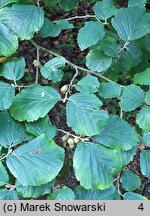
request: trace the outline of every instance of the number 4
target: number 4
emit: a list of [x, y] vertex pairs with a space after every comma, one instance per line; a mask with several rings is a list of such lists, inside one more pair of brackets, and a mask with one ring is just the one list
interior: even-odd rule
[[138, 208], [139, 210], [143, 211], [144, 209], [143, 203], [141, 203]]

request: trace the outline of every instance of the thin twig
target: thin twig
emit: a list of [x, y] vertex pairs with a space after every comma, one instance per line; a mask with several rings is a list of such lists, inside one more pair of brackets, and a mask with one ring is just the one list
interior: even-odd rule
[[120, 196], [124, 197], [120, 190], [120, 172], [117, 177], [117, 188], [118, 192], [120, 195]]
[[17, 86], [17, 83], [15, 79], [14, 82], [14, 86]]
[[84, 142], [89, 141], [89, 138], [82, 138], [79, 136], [75, 136], [77, 135], [72, 134], [69, 132], [65, 131], [61, 129], [57, 129], [57, 131], [61, 132], [68, 135], [69, 136], [73, 136], [71, 137], [77, 138], [81, 141]]
[[96, 18], [96, 16], [94, 15], [85, 15], [83, 16], [76, 16], [68, 18], [65, 19], [69, 21], [71, 20], [78, 19], [83, 19], [92, 18]]
[[16, 186], [15, 185], [7, 184], [6, 183], [5, 187], [10, 190], [11, 190], [11, 191], [16, 189]]
[[113, 182], [113, 183], [117, 181], [119, 177], [117, 176], [118, 177], [114, 179]]
[[[94, 18], [99, 22], [102, 24], [107, 25], [109, 25], [109, 22], [108, 24], [106, 19], [105, 22], [101, 21], [96, 15], [92, 15], [86, 14], [88, 15], [79, 16], [77, 15], [72, 17], [66, 18], [64, 19], [70, 21], [77, 19], [85, 19]], [[53, 23], [57, 23], [58, 20], [54, 20], [56, 21], [53, 21]]]
[[69, 87], [68, 85], [68, 89], [63, 100], [63, 104], [64, 103], [68, 100], [68, 94], [70, 94], [71, 90], [72, 89], [74, 80], [77, 76], [79, 72], [77, 68], [75, 68], [76, 71], [73, 77], [70, 82]]
[[37, 51], [37, 61], [38, 65], [36, 67], [36, 76], [35, 83], [38, 84], [39, 72], [40, 59], [39, 55], [40, 56], [39, 52], [40, 48], [38, 47], [36, 47]]
[[122, 48], [119, 50], [119, 53], [126, 48], [127, 48], [127, 47], [129, 43], [130, 42], [126, 41]]
[[123, 111], [124, 110], [120, 109], [120, 118], [123, 118]]
[[109, 25], [109, 22], [108, 24], [107, 20], [106, 18], [103, 24], [105, 25]]
[[[92, 74], [109, 82], [115, 83], [115, 82], [109, 79], [103, 75], [99, 73], [91, 71], [91, 70], [81, 67], [77, 65], [76, 65], [68, 60], [66, 60], [66, 63], [72, 67], [81, 71], [85, 71], [84, 72]], [[35, 47], [40, 49], [44, 51], [53, 55], [54, 56], [59, 57], [63, 57], [57, 53], [45, 48], [41, 46], [31, 39], [30, 41]], [[119, 86], [123, 87], [125, 86], [121, 85]]]
[[24, 85], [11, 84], [13, 87], [18, 88], [28, 88], [34, 86], [36, 84], [32, 84], [28, 86]]
[[96, 20], [102, 24], [104, 24], [104, 22], [103, 22], [96, 16], [95, 15]]
[[37, 0], [37, 6], [40, 7], [40, 0]]
[[12, 152], [11, 145], [8, 150], [7, 154], [5, 154], [5, 155], [0, 157], [0, 159], [1, 161], [9, 156]]

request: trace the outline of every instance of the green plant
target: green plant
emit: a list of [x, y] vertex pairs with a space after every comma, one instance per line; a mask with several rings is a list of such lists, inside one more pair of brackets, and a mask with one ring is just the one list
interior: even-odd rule
[[[48, 193], [48, 199], [80, 199], [84, 200], [93, 199], [148, 199], [138, 190], [141, 184], [140, 177], [150, 178], [150, 140], [150, 93], [148, 89], [150, 82], [149, 56], [150, 52], [149, 42], [150, 34], [150, 15], [145, 7], [146, 0], [129, 0], [127, 8], [118, 8], [112, 0], [105, 0], [97, 2], [94, 7], [94, 15], [77, 16], [53, 21], [44, 16], [44, 11], [40, 6], [40, 1], [33, 1], [33, 4], [17, 0], [2, 0], [0, 4], [0, 75], [1, 79], [0, 84], [0, 199], [36, 198]], [[35, 40], [39, 38], [56, 38], [67, 29], [78, 29], [77, 42], [79, 47], [86, 55], [85, 62], [86, 66], [74, 64], [74, 60], [70, 61], [60, 54], [42, 46]], [[36, 58], [33, 62], [35, 82], [29, 85], [24, 82], [26, 63], [24, 56], [16, 57], [12, 56], [19, 47], [19, 41], [29, 41], [36, 51]], [[60, 179], [67, 175], [67, 169], [73, 170], [78, 183], [70, 189], [67, 184], [56, 191], [56, 185], [64, 185]], [[60, 128], [51, 123], [50, 113], [57, 105], [61, 107], [60, 118], [65, 126]], [[136, 170], [132, 165], [136, 153], [140, 154], [140, 165], [141, 173], [135, 174]], [[46, 63], [41, 62], [41, 52], [51, 55]], [[79, 20], [83, 20], [83, 25], [79, 30], [74, 24]], [[64, 146], [57, 139], [58, 134], [61, 136]], [[67, 75], [66, 71], [71, 71], [71, 77]], [[129, 162], [132, 170], [128, 169]], [[45, 78], [47, 84], [42, 83]], [[135, 120], [130, 122], [130, 117]], [[65, 83], [63, 78], [66, 74]], [[38, 6], [32, 5], [36, 2]], [[114, 109], [116, 102], [118, 103]]]
[[[78, 0], [70, 0], [72, 1], [68, 0], [38, 0], [40, 1], [34, 0], [20, 0], [21, 3], [27, 4], [31, 3], [34, 4], [38, 3], [38, 5], [42, 4], [43, 3], [45, 7], [49, 9], [50, 11], [53, 8], [55, 8], [59, 6], [62, 10], [67, 11], [68, 11], [72, 10], [76, 8], [80, 1]], [[87, 3], [93, 3], [97, 1], [98, 0], [86, 0]]]

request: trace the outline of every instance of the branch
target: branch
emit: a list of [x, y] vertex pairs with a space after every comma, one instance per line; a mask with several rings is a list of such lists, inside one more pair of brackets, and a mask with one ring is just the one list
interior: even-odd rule
[[76, 72], [71, 80], [70, 85], [69, 83], [68, 89], [63, 100], [63, 103], [65, 103], [68, 98], [68, 95], [71, 91], [73, 84], [74, 80], [77, 76], [79, 72], [77, 68], [75, 68], [76, 70]]
[[[75, 69], [77, 69], [81, 71], [85, 71], [84, 72], [92, 74], [109, 82], [115, 83], [115, 82], [109, 79], [103, 75], [99, 73], [94, 72], [85, 68], [81, 67], [77, 65], [76, 65], [68, 60], [66, 60], [66, 63]], [[57, 53], [54, 52], [41, 46], [31, 39], [30, 41], [35, 47], [40, 49], [44, 51], [53, 55], [54, 56], [59, 57], [63, 57]], [[123, 87], [125, 86], [121, 85], [119, 86]]]
[[34, 86], [36, 84], [32, 84], [28, 86], [24, 85], [11, 84], [13, 87], [21, 89], [19, 88], [28, 88]]
[[1, 161], [9, 156], [12, 152], [12, 150], [10, 146], [6, 155], [5, 153], [5, 155], [0, 157], [0, 159]]
[[126, 48], [127, 48], [127, 47], [129, 43], [130, 42], [126, 41], [122, 48], [119, 50], [119, 53]]
[[40, 0], [37, 0], [37, 6], [40, 7]]
[[124, 197], [120, 190], [120, 172], [117, 177], [117, 188], [118, 192], [120, 195], [120, 196]]
[[16, 186], [15, 185], [7, 184], [6, 183], [5, 187], [10, 190], [11, 190], [11, 191], [16, 189]]
[[37, 63], [36, 65], [35, 63], [36, 71], [36, 76], [35, 83], [38, 84], [39, 72], [40, 60], [40, 56], [39, 52], [40, 48], [38, 47], [36, 47], [37, 51], [37, 61], [36, 59]]
[[89, 138], [82, 138], [79, 136], [75, 136], [77, 135], [72, 134], [69, 132], [65, 131], [61, 129], [57, 129], [57, 131], [61, 132], [68, 135], [69, 136], [73, 136], [71, 137], [77, 138], [81, 141], [84, 142], [89, 141]]
[[85, 15], [83, 16], [76, 16], [68, 18], [65, 19], [69, 21], [71, 20], [78, 19], [85, 19], [92, 18], [96, 18], [96, 16], [94, 15]]
[[[77, 19], [85, 19], [94, 18], [99, 22], [104, 25], [109, 25], [109, 23], [108, 23], [106, 18], [105, 21], [100, 20], [96, 15], [92, 15], [88, 14], [87, 15], [83, 15], [79, 16], [77, 15], [72, 17], [64, 18], [65, 20], [69, 21]], [[54, 20], [53, 23], [57, 23], [58, 20]]]
[[123, 111], [124, 110], [120, 109], [120, 118], [123, 118]]
[[[105, 22], [103, 22], [95, 15], [90, 15], [86, 14], [88, 15], [79, 16], [75, 15], [77, 16], [67, 18], [65, 19], [69, 21], [77, 19], [85, 19], [94, 18], [99, 22], [105, 25], [108, 25], [109, 24], [106, 19]], [[56, 22], [56, 21], [55, 20], [55, 22]]]

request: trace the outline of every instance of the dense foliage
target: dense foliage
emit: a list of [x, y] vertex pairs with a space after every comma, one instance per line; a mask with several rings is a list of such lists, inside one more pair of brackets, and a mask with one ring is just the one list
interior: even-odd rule
[[[73, 16], [68, 18], [52, 20], [47, 15], [58, 6], [67, 13], [78, 5], [78, 0], [69, 1], [65, 0], [40, 1], [16, 0], [0, 0], [0, 7], [0, 142], [0, 199], [37, 198], [47, 194], [46, 198], [51, 200], [78, 199], [84, 200], [107, 199], [111, 200], [122, 199], [126, 200], [149, 199], [142, 193], [145, 182], [150, 178], [150, 82], [149, 56], [150, 52], [150, 15], [145, 5], [146, 0], [128, 0], [128, 7], [120, 8], [116, 1], [110, 0], [95, 1], [91, 0], [87, 1], [93, 8], [93, 13], [80, 16]], [[59, 53], [59, 44], [56, 52], [40, 45], [40, 41], [50, 38], [63, 37], [64, 31], [74, 31], [78, 32], [76, 41], [81, 54], [86, 55], [78, 66], [75, 59], [69, 60]], [[16, 56], [16, 52], [24, 42], [20, 41], [29, 41], [36, 52], [36, 59], [32, 59], [34, 67], [34, 76], [35, 82], [28, 83], [24, 78], [27, 73], [26, 67], [27, 63], [24, 56]], [[59, 128], [51, 120], [51, 113], [58, 105], [62, 121]], [[71, 186], [64, 179], [68, 176], [69, 170], [73, 171], [76, 184]], [[45, 63], [41, 59], [41, 53], [48, 53], [50, 57]], [[60, 135], [65, 145], [59, 142]], [[40, 81], [45, 79], [45, 84]]]

